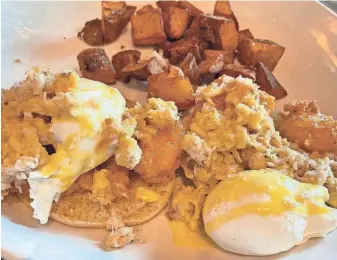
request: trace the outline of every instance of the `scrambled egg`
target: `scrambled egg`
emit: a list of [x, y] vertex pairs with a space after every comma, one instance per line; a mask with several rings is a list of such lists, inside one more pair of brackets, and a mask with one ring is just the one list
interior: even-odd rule
[[[274, 98], [258, 90], [258, 86], [249, 79], [239, 77], [235, 79], [227, 76], [223, 76], [209, 86], [197, 88], [196, 97], [196, 104], [193, 114], [186, 118], [184, 124], [187, 131], [183, 141], [183, 155], [181, 161], [186, 177], [192, 180], [195, 186], [193, 191], [187, 191], [196, 197], [195, 193], [206, 195], [216, 184], [227, 176], [249, 169], [257, 170], [268, 168], [273, 168], [302, 182], [330, 186], [337, 183], [334, 173], [333, 162], [327, 157], [316, 157], [303, 151], [293, 144], [282, 138], [275, 129], [273, 120], [271, 116], [274, 106]], [[188, 199], [181, 196], [178, 191], [173, 200], [179, 212], [187, 211], [185, 203]], [[195, 214], [180, 213], [180, 219], [190, 224], [195, 222]], [[200, 202], [194, 202], [194, 208], [200, 208]]]
[[[25, 81], [2, 93], [2, 145], [3, 149], [2, 158], [2, 190], [7, 191], [13, 181], [28, 179], [30, 186], [30, 195], [35, 218], [39, 219], [41, 223], [46, 223], [53, 200], [57, 200], [61, 192], [65, 192], [80, 175], [92, 169], [114, 155], [118, 164], [129, 169], [134, 168], [140, 161], [142, 152], [137, 143], [132, 137], [137, 124], [135, 120], [121, 121], [125, 108], [125, 100], [117, 89], [109, 87], [102, 83], [80, 78], [74, 71], [68, 71], [55, 75], [45, 69], [34, 67], [27, 73]], [[54, 146], [56, 153], [48, 155], [43, 145], [50, 144]]]

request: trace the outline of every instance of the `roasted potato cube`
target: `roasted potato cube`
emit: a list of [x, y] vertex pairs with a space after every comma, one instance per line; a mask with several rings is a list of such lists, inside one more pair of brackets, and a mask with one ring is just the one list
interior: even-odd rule
[[150, 4], [143, 6], [137, 11], [137, 14], [141, 14], [146, 12], [155, 10], [155, 8]]
[[193, 54], [192, 53], [188, 53], [184, 60], [178, 65], [181, 70], [183, 71], [184, 75], [188, 77], [191, 83], [195, 85], [199, 85], [200, 83], [200, 75], [198, 66], [195, 58]]
[[165, 10], [162, 12], [162, 16], [164, 24], [164, 29], [166, 33], [166, 34], [169, 38], [176, 39], [181, 38], [184, 34], [189, 24], [191, 16], [190, 15], [186, 10], [175, 7], [169, 7], [169, 8]]
[[168, 42], [167, 42], [163, 48], [164, 54], [165, 57], [169, 58], [171, 64], [177, 65], [178, 64], [184, 59], [189, 52], [190, 52], [195, 56], [197, 63], [201, 61], [202, 59], [202, 55], [203, 45], [199, 38], [191, 36], [172, 43]]
[[196, 16], [197, 17], [205, 13], [202, 12], [204, 11], [202, 11], [189, 2], [187, 1], [178, 1], [177, 7], [178, 6], [180, 8], [187, 10], [192, 16]]
[[178, 6], [178, 2], [174, 1], [158, 1], [157, 0], [156, 5], [163, 10], [165, 10], [169, 8], [170, 7], [176, 7]]
[[116, 84], [116, 75], [112, 65], [107, 55], [104, 50], [105, 49], [99, 48], [89, 48], [84, 50], [78, 54], [77, 58], [81, 72], [83, 77], [89, 79], [102, 82], [106, 84]]
[[133, 77], [139, 80], [143, 81], [147, 80], [149, 76], [157, 74], [163, 72], [163, 68], [156, 58], [152, 57], [151, 59], [143, 61], [140, 61], [139, 63], [127, 66], [122, 69], [122, 77]]
[[211, 45], [212, 48], [217, 49], [233, 51], [237, 49], [239, 42], [239, 35], [233, 20], [224, 17], [210, 16], [201, 16], [199, 19], [200, 36]]
[[248, 29], [243, 30], [239, 31], [239, 36], [240, 42], [246, 39], [254, 39], [254, 37], [250, 30]]
[[104, 34], [104, 39], [105, 43], [111, 43], [115, 41], [120, 35], [129, 22], [131, 17], [135, 12], [137, 7], [133, 6], [129, 6], [124, 2], [120, 2], [102, 1], [102, 23]]
[[252, 79], [254, 81], [256, 80], [256, 76], [255, 69], [251, 67], [242, 65], [231, 64], [227, 64], [226, 66], [225, 64], [221, 71], [221, 74], [224, 74], [235, 78], [239, 76]]
[[251, 39], [247, 39], [240, 42], [238, 50], [239, 52], [238, 58], [241, 63], [245, 65], [249, 65], [253, 67], [259, 62], [262, 62], [269, 70], [273, 71], [273, 70], [282, 56], [285, 50], [285, 48], [277, 43], [267, 40]]
[[273, 96], [277, 99], [280, 99], [286, 96], [287, 96], [287, 92], [280, 84], [269, 69], [268, 69], [266, 65], [260, 62], [259, 61], [256, 65], [256, 83], [260, 86], [260, 90], [262, 90]]
[[163, 25], [162, 17], [158, 8], [154, 10], [145, 12], [140, 14], [137, 14], [131, 17], [132, 32], [132, 36], [133, 44], [138, 46], [155, 45], [160, 43], [165, 42], [166, 38]]
[[102, 26], [102, 21], [99, 19], [95, 19], [90, 21], [86, 22], [84, 28], [78, 33], [78, 37], [85, 42], [91, 46], [99, 46], [104, 45], [104, 34]]
[[170, 72], [162, 72], [162, 73], [155, 75], [150, 76], [148, 79], [148, 86], [149, 94], [153, 97], [158, 97], [164, 100], [169, 101], [174, 101], [179, 110], [183, 110], [192, 107], [194, 104], [193, 88], [188, 78], [183, 76], [170, 75]]
[[225, 50], [226, 51], [218, 50], [212, 50], [208, 49], [203, 51], [204, 57], [206, 60], [209, 59], [215, 59], [219, 56], [222, 55], [224, 60], [224, 63], [227, 64], [231, 64], [234, 62], [235, 54], [237, 54], [233, 51], [229, 51]]
[[141, 54], [139, 51], [135, 50], [125, 50], [115, 54], [112, 58], [112, 64], [116, 72], [116, 76], [117, 80], [125, 82], [128, 82], [130, 78], [122, 75], [122, 71], [126, 66], [131, 65], [137, 64], [140, 59]]
[[220, 72], [225, 64], [223, 55], [218, 55], [220, 56], [210, 58], [201, 62], [199, 65], [199, 70], [200, 74], [202, 77], [208, 74], [212, 74], [214, 75]]
[[237, 30], [238, 30], [239, 26], [237, 19], [233, 12], [231, 8], [230, 3], [229, 1], [216, 1], [213, 14], [216, 16], [223, 16], [227, 18], [231, 19], [235, 22]]

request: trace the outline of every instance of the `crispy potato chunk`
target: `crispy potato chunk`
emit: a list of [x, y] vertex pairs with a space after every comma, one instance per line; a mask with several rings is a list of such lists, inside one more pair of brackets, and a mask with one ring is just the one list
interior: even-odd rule
[[226, 66], [225, 64], [221, 71], [221, 74], [224, 74], [235, 78], [239, 76], [252, 79], [254, 81], [256, 80], [256, 76], [255, 69], [251, 67], [242, 65], [228, 64]]
[[238, 49], [239, 53], [238, 58], [242, 64], [247, 65], [254, 67], [259, 62], [263, 62], [269, 70], [273, 71], [284, 52], [286, 48], [276, 43], [268, 40], [252, 39], [245, 39], [240, 42]]
[[179, 166], [179, 160], [181, 152], [181, 146], [182, 136], [181, 129], [177, 127], [173, 127], [173, 129], [169, 128], [157, 131], [151, 135], [147, 135], [147, 138], [142, 139], [139, 144], [142, 150], [142, 158], [139, 164], [135, 167], [134, 171], [138, 172], [147, 182], [152, 183], [165, 183], [173, 179], [175, 175], [175, 171]]
[[256, 64], [256, 83], [260, 86], [260, 90], [262, 90], [273, 96], [277, 99], [281, 99], [287, 95], [287, 91], [283, 88], [277, 80], [272, 73], [263, 63], [260, 62]]
[[298, 144], [303, 149], [308, 152], [333, 153], [337, 156], [337, 121], [330, 116], [327, 116], [321, 113], [315, 101], [295, 101], [292, 103], [284, 106], [284, 111], [289, 113], [281, 117], [279, 129], [281, 136], [286, 138], [290, 141]]
[[166, 36], [164, 30], [162, 17], [159, 9], [155, 9], [155, 10], [139, 13], [131, 17], [132, 32], [132, 36], [133, 44], [137, 46], [143, 46], [160, 44], [166, 40]]
[[206, 60], [211, 59], [217, 59], [219, 55], [220, 56], [223, 56], [223, 60], [225, 64], [232, 64], [234, 61], [235, 56], [235, 52], [234, 51], [230, 51], [214, 50], [209, 49], [203, 51], [204, 57]]
[[193, 16], [197, 16], [195, 17], [202, 15], [203, 13], [203, 11], [202, 11], [194, 6], [194, 5], [187, 1], [178, 1], [177, 7], [178, 5], [178, 7], [186, 10]]
[[214, 10], [213, 14], [216, 16], [224, 16], [224, 17], [232, 19], [235, 22], [237, 30], [239, 27], [239, 25], [236, 17], [233, 12], [231, 8], [230, 3], [229, 1], [216, 1], [214, 8]]
[[239, 42], [239, 35], [233, 20], [224, 17], [212, 16], [199, 16], [199, 22], [200, 34], [202, 38], [210, 44], [212, 48], [217, 49], [223, 50], [234, 51], [237, 49]]
[[193, 88], [188, 78], [184, 76], [180, 69], [175, 67], [174, 66], [174, 70], [179, 70], [181, 74], [177, 76], [177, 72], [172, 72], [172, 65], [171, 68], [171, 72], [163, 72], [159, 74], [150, 76], [148, 79], [148, 86], [149, 94], [153, 97], [159, 97], [166, 101], [174, 101], [177, 107], [181, 110], [189, 108], [194, 105]]
[[102, 82], [106, 84], [116, 84], [116, 75], [111, 63], [107, 55], [104, 50], [105, 49], [99, 48], [89, 48], [84, 50], [78, 54], [77, 58], [82, 76], [89, 79]]
[[129, 65], [127, 66], [122, 69], [122, 77], [129, 77], [127, 78], [133, 77], [139, 80], [143, 81], [147, 80], [149, 76], [157, 74], [161, 72], [163, 72], [164, 68], [163, 67], [155, 57], [152, 57], [151, 59], [143, 61], [138, 62], [140, 63]]
[[115, 41], [120, 36], [122, 32], [129, 22], [131, 17], [134, 13], [137, 7], [133, 6], [129, 6], [124, 2], [102, 1], [102, 23], [104, 34], [104, 43], [111, 43]]
[[214, 56], [209, 58], [209, 59], [202, 61], [199, 65], [199, 71], [201, 76], [204, 76], [208, 74], [216, 74], [220, 72], [225, 64], [223, 55], [218, 55], [220, 56]]
[[132, 65], [137, 64], [140, 59], [141, 53], [140, 51], [136, 50], [124, 50], [113, 55], [112, 59], [112, 63], [114, 68], [116, 72], [116, 76], [117, 80], [125, 82], [129, 82], [130, 77], [122, 75], [122, 70], [129, 65]]
[[186, 10], [180, 8], [174, 7], [170, 7], [167, 9], [163, 10], [162, 14], [164, 25], [164, 29], [166, 33], [167, 36], [173, 39], [177, 39], [182, 37], [184, 34], [189, 24], [191, 16]]
[[239, 36], [240, 42], [246, 39], [254, 39], [254, 37], [250, 30], [248, 29], [244, 29], [246, 30], [240, 30], [239, 32]]
[[188, 54], [185, 58], [178, 66], [183, 72], [185, 76], [187, 76], [192, 84], [199, 85], [200, 83], [200, 74], [199, 69], [197, 64], [196, 59], [192, 53], [188, 53]]
[[176, 7], [178, 6], [178, 2], [174, 1], [158, 1], [157, 0], [156, 5], [163, 10], [165, 10], [171, 7]]
[[78, 37], [85, 42], [91, 46], [100, 46], [104, 45], [104, 34], [102, 26], [102, 21], [99, 19], [95, 19], [90, 21], [86, 22], [84, 28], [78, 33]]
[[196, 59], [197, 63], [199, 63], [202, 59], [202, 53], [203, 47], [202, 43], [199, 38], [198, 38], [194, 36], [189, 36], [191, 37], [186, 37], [179, 40], [173, 43], [167, 42], [163, 48], [164, 54], [165, 57], [169, 58], [170, 63], [174, 65], [176, 65], [180, 63], [180, 62], [184, 60], [188, 53], [192, 53]]
[[137, 11], [137, 14], [141, 14], [149, 11], [153, 11], [156, 9], [150, 4], [143, 6]]

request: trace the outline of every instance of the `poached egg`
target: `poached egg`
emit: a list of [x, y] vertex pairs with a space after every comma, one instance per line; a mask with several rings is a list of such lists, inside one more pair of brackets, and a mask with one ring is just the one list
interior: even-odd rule
[[234, 175], [230, 175], [213, 188], [207, 197], [203, 209], [203, 219], [206, 233], [223, 249], [243, 255], [254, 255], [259, 256], [270, 255], [290, 250], [294, 246], [299, 245], [314, 237], [323, 237], [337, 227], [337, 210], [329, 207], [325, 203], [329, 197], [328, 191], [324, 186], [301, 183], [275, 170], [267, 169], [246, 171]]
[[[138, 122], [131, 118], [124, 121], [122, 117], [125, 111], [126, 101], [118, 90], [102, 83], [81, 78], [73, 70], [54, 75], [46, 69], [36, 67], [28, 72], [26, 80], [7, 93], [8, 100], [4, 105], [6, 112], [18, 116], [17, 121], [21, 120], [20, 115], [33, 118], [36, 114], [40, 117], [49, 118], [50, 122], [41, 124], [48, 130], [41, 132], [41, 126], [30, 124], [29, 126], [38, 132], [38, 139], [35, 143], [41, 147], [46, 143], [53, 145], [56, 152], [47, 156], [43, 153], [43, 163], [40, 159], [42, 154], [36, 149], [28, 154], [32, 159], [36, 159], [36, 163], [27, 170], [25, 176], [20, 175], [20, 179], [27, 179], [30, 187], [30, 197], [32, 201], [31, 205], [34, 210], [34, 216], [43, 224], [47, 222], [53, 201], [57, 201], [61, 193], [67, 190], [81, 174], [86, 173], [114, 155], [118, 165], [131, 169], [139, 163], [142, 153], [136, 141], [132, 136]], [[16, 165], [26, 154], [24, 149], [18, 153], [13, 153], [14, 149], [10, 147], [5, 155], [13, 158]], [[27, 131], [22, 124], [15, 127], [17, 131]], [[12, 171], [12, 175], [18, 178], [18, 173]], [[9, 128], [8, 135], [13, 138]], [[13, 95], [20, 91], [21, 95]], [[14, 177], [6, 179], [12, 181]], [[21, 97], [20, 101], [16, 96]]]

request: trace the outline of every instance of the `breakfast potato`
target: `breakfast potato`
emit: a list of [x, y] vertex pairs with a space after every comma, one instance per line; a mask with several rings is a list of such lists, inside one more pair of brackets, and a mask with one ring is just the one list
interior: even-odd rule
[[187, 1], [178, 1], [177, 6], [178, 7], [184, 9], [189, 12], [192, 16], [196, 16], [197, 17], [205, 13], [202, 12], [204, 11], [202, 11], [189, 2]]
[[226, 51], [220, 50], [214, 50], [208, 49], [203, 51], [204, 57], [206, 60], [209, 59], [215, 59], [219, 56], [223, 56], [224, 63], [227, 64], [231, 64], [235, 61], [234, 60], [236, 54], [234, 51], [230, 51], [224, 50]]
[[246, 30], [240, 30], [239, 33], [239, 40], [240, 42], [246, 39], [254, 39], [254, 37], [250, 30], [248, 29], [244, 29]]
[[102, 82], [106, 84], [116, 84], [116, 75], [112, 65], [104, 49], [100, 48], [89, 48], [84, 50], [78, 54], [77, 58], [81, 72], [83, 77], [88, 79]]
[[129, 78], [133, 77], [139, 80], [145, 81], [146, 80], [152, 75], [154, 75], [163, 72], [163, 67], [156, 58], [152, 57], [151, 59], [143, 61], [138, 62], [140, 63], [129, 65], [127, 66], [122, 69], [122, 77], [126, 77]]
[[256, 65], [256, 83], [260, 86], [260, 90], [264, 91], [269, 94], [273, 96], [277, 99], [280, 99], [286, 96], [287, 96], [287, 92], [280, 84], [266, 65], [260, 62], [259, 61]]
[[132, 36], [133, 44], [137, 46], [141, 46], [154, 45], [162, 43], [166, 41], [166, 35], [164, 31], [163, 22], [160, 10], [156, 9], [154, 10], [150, 10], [145, 12], [139, 13], [131, 17], [132, 32]]
[[163, 10], [165, 10], [171, 7], [178, 7], [178, 2], [176, 1], [158, 1], [157, 0], [156, 5]]
[[181, 38], [184, 34], [189, 24], [191, 16], [190, 15], [186, 10], [180, 8], [174, 7], [170, 7], [162, 11], [162, 16], [164, 24], [164, 29], [166, 33], [166, 34], [169, 38], [176, 39]]
[[223, 16], [227, 18], [232, 19], [235, 23], [237, 29], [238, 31], [239, 27], [238, 21], [231, 8], [230, 3], [229, 1], [216, 1], [213, 14], [216, 16]]
[[102, 1], [102, 26], [104, 34], [104, 43], [111, 43], [115, 41], [120, 35], [129, 22], [131, 17], [134, 13], [138, 7], [133, 6], [129, 6], [124, 2], [120, 2]]
[[202, 61], [199, 65], [199, 72], [201, 77], [206, 76], [204, 75], [212, 74], [214, 75], [220, 72], [223, 68], [225, 64], [223, 55], [218, 55], [220, 56], [215, 56], [206, 60]]
[[153, 75], [148, 78], [148, 86], [149, 94], [153, 97], [157, 97], [161, 98], [166, 101], [174, 101], [179, 110], [183, 110], [192, 107], [194, 103], [193, 89], [189, 79], [179, 72], [177, 72], [177, 68], [175, 67], [173, 72], [169, 72], [165, 71], [156, 75]]
[[226, 64], [228, 65], [224, 65], [220, 73], [223, 74], [236, 78], [236, 77], [241, 76], [243, 77], [252, 79], [254, 81], [256, 80], [256, 76], [255, 69], [251, 67], [242, 65], [230, 64]]
[[78, 37], [85, 42], [91, 46], [100, 46], [104, 45], [104, 34], [102, 26], [102, 21], [99, 19], [95, 19], [90, 21], [86, 22], [84, 28], [78, 33]]
[[171, 64], [175, 65], [179, 64], [182, 60], [184, 60], [188, 53], [192, 53], [196, 59], [197, 63], [199, 63], [202, 59], [203, 44], [200, 40], [200, 39], [194, 36], [190, 36], [192, 37], [186, 37], [172, 43], [170, 42], [166, 42], [164, 46], [162, 47], [164, 54], [165, 57], [168, 58]]
[[200, 76], [199, 69], [197, 64], [196, 59], [192, 53], [188, 53], [184, 60], [177, 66], [183, 71], [184, 75], [188, 77], [190, 81], [193, 85], [199, 85], [200, 83]]
[[238, 57], [239, 61], [243, 64], [255, 67], [258, 62], [262, 62], [269, 70], [273, 71], [273, 70], [282, 56], [285, 50], [284, 47], [274, 42], [268, 40], [252, 39], [245, 39], [240, 42], [238, 49], [239, 52]]
[[224, 17], [212, 16], [200, 16], [199, 19], [199, 31], [200, 37], [204, 40], [209, 43], [212, 49], [234, 51], [237, 49], [239, 42], [239, 35], [233, 20]]
[[143, 6], [137, 11], [137, 14], [141, 14], [146, 12], [155, 10], [155, 8], [150, 4]]
[[131, 65], [137, 64], [140, 59], [141, 54], [139, 51], [135, 50], [124, 50], [113, 55], [112, 60], [112, 64], [116, 72], [116, 76], [117, 80], [125, 82], [128, 82], [131, 78], [123, 75], [122, 76], [122, 71], [126, 66]]

